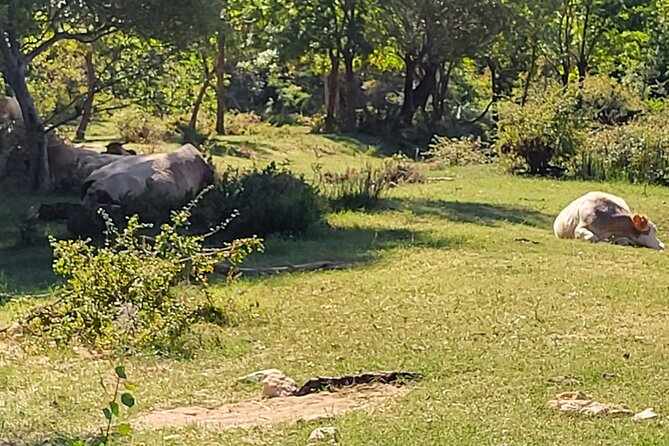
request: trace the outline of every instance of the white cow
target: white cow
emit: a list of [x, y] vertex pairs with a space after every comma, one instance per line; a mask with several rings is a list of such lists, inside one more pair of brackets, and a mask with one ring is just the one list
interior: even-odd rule
[[644, 215], [632, 213], [627, 203], [621, 198], [611, 194], [600, 192], [590, 192], [572, 202], [558, 215], [553, 226], [556, 237], [563, 239], [580, 239], [593, 242], [608, 241], [618, 244], [633, 246], [644, 246], [649, 248], [662, 250], [666, 247], [657, 237], [657, 227]]

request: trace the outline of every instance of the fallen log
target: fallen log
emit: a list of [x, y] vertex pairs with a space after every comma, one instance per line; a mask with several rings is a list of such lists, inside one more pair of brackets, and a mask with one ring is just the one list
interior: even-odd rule
[[390, 372], [371, 372], [355, 375], [351, 375], [336, 377], [318, 377], [312, 378], [303, 385], [293, 396], [303, 396], [324, 391], [332, 391], [341, 388], [373, 383], [384, 384], [401, 384], [407, 381], [418, 381], [423, 378], [421, 374], [407, 371], [394, 371]]
[[275, 275], [287, 273], [302, 272], [324, 271], [329, 270], [340, 270], [352, 266], [349, 264], [340, 263], [328, 261], [319, 261], [302, 264], [298, 264], [274, 267], [256, 268], [232, 268], [228, 265], [222, 265], [216, 268], [218, 273], [227, 274], [231, 273], [246, 277], [258, 277]]

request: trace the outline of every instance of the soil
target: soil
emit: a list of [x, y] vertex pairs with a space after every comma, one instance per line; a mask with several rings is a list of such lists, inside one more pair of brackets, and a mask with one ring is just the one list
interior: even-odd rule
[[281, 423], [295, 423], [302, 420], [310, 421], [339, 415], [350, 411], [377, 407], [389, 399], [406, 394], [409, 388], [383, 384], [373, 384], [353, 387], [334, 392], [325, 392], [298, 397], [294, 396], [282, 398], [260, 399], [228, 404], [215, 408], [197, 407], [184, 407], [166, 410], [158, 410], [138, 418], [136, 423], [143, 428], [159, 428], [195, 426], [222, 429], [249, 428], [259, 426], [265, 426]]

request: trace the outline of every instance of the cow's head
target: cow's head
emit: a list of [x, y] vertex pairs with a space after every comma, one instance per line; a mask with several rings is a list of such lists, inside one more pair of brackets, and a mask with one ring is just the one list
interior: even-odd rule
[[633, 214], [631, 218], [635, 229], [638, 233], [636, 240], [639, 245], [655, 249], [664, 250], [665, 246], [657, 237], [657, 226], [649, 220], [645, 215]]

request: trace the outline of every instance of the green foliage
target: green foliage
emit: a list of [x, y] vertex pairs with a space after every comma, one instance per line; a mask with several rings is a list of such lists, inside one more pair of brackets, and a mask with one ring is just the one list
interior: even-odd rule
[[[162, 225], [153, 240], [142, 237], [141, 232], [152, 226], [141, 222], [137, 216], [130, 217], [125, 228], [121, 230], [106, 216], [107, 240], [103, 247], [94, 247], [90, 241], [51, 239], [55, 260], [53, 268], [55, 273], [66, 279], [66, 284], [57, 302], [47, 311], [39, 311], [28, 318], [28, 329], [60, 344], [75, 342], [106, 349], [140, 349], [148, 347], [169, 347], [197, 321], [203, 307], [202, 298], [208, 298], [208, 277], [213, 271], [215, 265], [226, 262], [234, 266], [242, 262], [249, 253], [263, 247], [256, 238], [236, 240], [219, 249], [207, 249], [203, 247], [206, 235], [183, 235], [184, 230], [188, 227], [192, 209], [197, 200], [179, 211], [173, 213], [169, 222]], [[192, 279], [198, 286], [195, 290], [175, 292], [177, 286]]]
[[452, 138], [436, 136], [430, 145], [426, 155], [431, 163], [438, 167], [442, 167], [461, 166], [473, 164], [482, 164], [490, 162], [492, 155], [489, 151], [483, 148], [478, 141], [468, 138]]
[[[102, 408], [102, 412], [107, 422], [106, 428], [103, 431], [102, 442], [103, 446], [109, 443], [112, 432], [112, 428], [113, 420], [120, 418], [120, 411], [121, 405], [129, 409], [135, 406], [135, 399], [132, 393], [137, 390], [136, 387], [127, 381], [127, 375], [124, 366], [117, 366], [115, 369], [115, 382], [114, 389], [107, 407]], [[132, 431], [130, 424], [126, 423], [121, 423], [116, 427], [116, 431], [119, 435], [128, 437]], [[125, 388], [125, 392], [121, 392], [121, 386]]]
[[641, 98], [636, 95], [629, 89], [609, 77], [599, 75], [590, 77], [586, 80], [582, 98], [582, 103], [586, 116], [590, 119], [604, 125], [622, 124], [628, 121], [645, 108]]
[[389, 188], [389, 183], [385, 180], [384, 172], [380, 169], [375, 169], [371, 165], [367, 165], [359, 170], [351, 168], [347, 168], [345, 172], [339, 173], [325, 172], [321, 174], [321, 188], [325, 197], [327, 198], [335, 210], [347, 210], [370, 209], [377, 206], [381, 198], [382, 193]]
[[152, 115], [143, 109], [138, 107], [129, 107], [115, 114], [113, 121], [114, 121], [119, 133], [125, 142], [133, 143], [156, 144], [165, 140], [169, 133], [169, 130], [163, 119]]
[[226, 133], [230, 135], [246, 135], [253, 134], [254, 130], [263, 122], [260, 116], [253, 112], [244, 112], [230, 111], [232, 112], [226, 113], [225, 120]]
[[583, 138], [583, 119], [577, 108], [578, 99], [576, 95], [555, 85], [543, 90], [535, 90], [524, 107], [511, 100], [507, 100], [500, 104], [499, 137], [497, 144], [498, 151], [510, 162], [512, 170], [524, 170], [531, 174], [546, 174], [550, 168], [560, 167], [574, 155]]
[[193, 228], [204, 230], [236, 210], [239, 214], [220, 235], [226, 239], [253, 236], [264, 236], [272, 234], [299, 234], [305, 232], [309, 227], [323, 218], [325, 211], [323, 200], [318, 196], [318, 190], [307, 182], [304, 177], [295, 175], [288, 168], [272, 163], [263, 168], [255, 168], [247, 172], [228, 170], [218, 178], [214, 189], [205, 196], [199, 206], [193, 210]]
[[616, 126], [604, 129], [590, 135], [585, 144], [583, 149], [573, 160], [572, 168], [574, 175], [580, 178], [607, 181], [620, 180], [651, 184], [669, 185], [669, 116], [663, 114], [649, 116], [626, 125]]
[[425, 181], [425, 177], [412, 163], [402, 156], [396, 156], [385, 162], [383, 166], [377, 167], [367, 164], [360, 170], [348, 168], [343, 173], [329, 172], [322, 172], [319, 166], [315, 166], [319, 179], [319, 188], [335, 210], [347, 210], [372, 209], [378, 205], [383, 195], [389, 188], [398, 186], [403, 184], [420, 183]]

